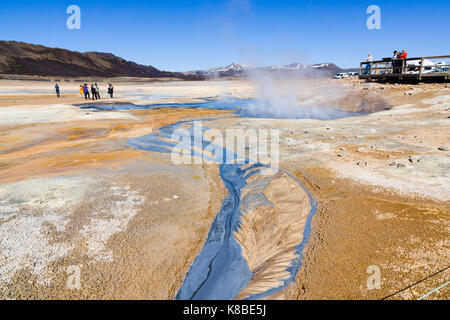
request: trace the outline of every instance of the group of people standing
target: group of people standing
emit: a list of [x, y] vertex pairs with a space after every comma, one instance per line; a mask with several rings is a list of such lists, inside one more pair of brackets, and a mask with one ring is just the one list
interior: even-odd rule
[[402, 53], [396, 50], [393, 52], [392, 65], [393, 69], [393, 73], [396, 74], [401, 73], [404, 61], [407, 57], [407, 53], [406, 50], [402, 50]]
[[[401, 70], [404, 64], [404, 62], [408, 55], [406, 51], [407, 50], [402, 50], [402, 52], [395, 50], [393, 54], [394, 54], [392, 60], [393, 73], [401, 73]], [[367, 58], [363, 61], [367, 63], [364, 72], [363, 70], [363, 74], [370, 74], [372, 69], [371, 62], [373, 62], [373, 58], [372, 54], [369, 54]]]
[[[86, 100], [90, 100], [92, 96], [92, 100], [99, 100], [101, 99], [100, 94], [100, 90], [97, 84], [98, 83], [92, 84], [91, 85], [90, 89], [88, 85], [88, 84], [84, 83], [86, 84], [80, 85], [79, 93], [82, 98], [84, 96]], [[108, 94], [109, 94], [111, 98], [113, 98], [114, 90], [114, 86], [110, 83], [108, 83]], [[59, 99], [60, 96], [60, 88], [58, 82], [57, 84], [56, 82], [55, 87], [56, 94]]]
[[[91, 97], [90, 92], [92, 95], [92, 100], [99, 100], [101, 99], [100, 94], [100, 90], [97, 84], [98, 83], [92, 84], [91, 83], [90, 91], [88, 84], [80, 85], [80, 96], [83, 97], [83, 94], [86, 100], [91, 99]], [[113, 86], [110, 82], [108, 85], [108, 94], [109, 94], [111, 98], [113, 98], [114, 88]]]
[[98, 86], [96, 82], [94, 86], [94, 84], [92, 84], [90, 89], [89, 91], [89, 87], [87, 84], [81, 85], [80, 86], [80, 95], [82, 98], [83, 94], [86, 100], [91, 99], [90, 91], [92, 93], [92, 100], [99, 100], [101, 99], [100, 95], [100, 91]]

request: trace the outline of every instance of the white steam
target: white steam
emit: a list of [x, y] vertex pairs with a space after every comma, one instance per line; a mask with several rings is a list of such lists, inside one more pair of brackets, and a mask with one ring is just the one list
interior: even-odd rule
[[349, 111], [340, 110], [336, 105], [336, 101], [343, 97], [345, 93], [343, 89], [331, 85], [319, 79], [314, 79], [309, 75], [303, 74], [297, 70], [295, 73], [276, 73], [264, 70], [258, 70], [249, 72], [249, 77], [259, 89], [259, 93], [255, 100], [249, 103], [246, 111], [250, 117], [285, 118], [320, 119], [333, 119], [351, 115]]

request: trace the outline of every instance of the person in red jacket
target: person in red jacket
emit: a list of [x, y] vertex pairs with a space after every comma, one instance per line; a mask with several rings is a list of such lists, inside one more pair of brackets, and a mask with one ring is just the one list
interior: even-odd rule
[[402, 66], [400, 74], [401, 72], [402, 74], [404, 70], [405, 72], [406, 63], [405, 59], [407, 58], [407, 52], [403, 49], [401, 54], [399, 54], [399, 57], [401, 61], [401, 66]]
[[400, 59], [406, 59], [407, 57], [407, 52], [404, 50], [402, 50], [402, 53], [400, 55]]

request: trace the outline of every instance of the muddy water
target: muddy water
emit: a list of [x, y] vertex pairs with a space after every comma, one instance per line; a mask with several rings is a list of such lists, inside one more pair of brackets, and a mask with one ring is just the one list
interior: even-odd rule
[[[202, 249], [187, 273], [184, 281], [175, 298], [184, 300], [189, 299], [211, 300], [220, 299], [226, 300], [236, 298], [248, 286], [254, 275], [242, 253], [242, 246], [236, 239], [236, 234], [240, 229], [243, 216], [246, 210], [254, 204], [270, 206], [274, 206], [265, 196], [263, 191], [253, 191], [250, 201], [243, 199], [243, 194], [249, 194], [248, 179], [259, 179], [258, 184], [267, 186], [270, 182], [279, 177], [278, 170], [236, 155], [243, 162], [232, 164], [226, 164], [220, 162], [220, 175], [228, 192], [227, 196], [210, 229], [208, 236]], [[303, 235], [299, 235], [297, 244], [289, 264], [285, 266], [285, 274], [276, 281], [274, 285], [270, 285], [261, 290], [243, 297], [249, 299], [263, 298], [283, 289], [295, 280], [296, 273], [301, 263], [303, 249], [309, 237], [311, 226], [311, 219], [315, 212], [314, 200], [308, 195], [311, 208], [304, 224]], [[128, 144], [139, 149], [156, 152], [171, 153], [176, 144], [173, 133], [182, 126], [193, 134], [194, 126], [194, 121], [182, 121], [162, 128], [156, 133], [128, 140]], [[206, 141], [195, 141], [192, 134], [191, 151], [192, 156], [204, 156], [197, 146], [204, 150], [210, 143]], [[102, 106], [102, 110], [123, 110], [132, 109], [134, 105], [121, 104], [117, 105]], [[289, 175], [289, 179], [301, 189], [306, 191], [299, 181]], [[224, 148], [222, 153], [224, 158], [231, 152]], [[202, 121], [211, 121], [216, 119], [202, 119]]]
[[158, 104], [138, 105], [131, 103], [90, 103], [76, 105], [84, 109], [88, 109], [108, 111], [153, 109], [160, 108], [196, 108], [226, 110], [235, 110], [236, 114], [242, 117], [259, 118], [306, 119], [327, 120], [364, 115], [368, 113], [354, 112], [324, 107], [319, 108], [310, 106], [306, 107], [290, 108], [289, 110], [296, 112], [289, 112], [285, 110], [279, 110], [268, 108], [264, 103], [266, 102], [250, 98], [244, 99], [228, 96], [222, 97], [214, 97], [202, 98], [203, 102], [189, 103], [172, 103]]

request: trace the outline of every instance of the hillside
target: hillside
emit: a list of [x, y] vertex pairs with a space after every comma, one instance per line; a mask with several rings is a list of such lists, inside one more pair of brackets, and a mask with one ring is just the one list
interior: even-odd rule
[[175, 78], [196, 80], [229, 77], [244, 77], [256, 72], [268, 72], [282, 75], [297, 74], [310, 77], [327, 77], [340, 72], [357, 71], [352, 69], [342, 69], [332, 63], [328, 63], [309, 65], [297, 63], [266, 67], [254, 67], [238, 63], [234, 63], [228, 66], [206, 70], [199, 70], [183, 73], [162, 71], [152, 66], [141, 65], [121, 58], [110, 53], [92, 52], [79, 52], [13, 41], [0, 41], [0, 75], [21, 75], [44, 76], [75, 77], [87, 77], [91, 76], [106, 77], [130, 77], [153, 78]]
[[34, 75], [43, 76], [59, 76], [72, 77], [89, 76], [112, 77], [136, 77], [159, 78], [163, 77], [184, 78], [196, 78], [192, 76], [187, 76], [181, 73], [161, 71], [152, 66], [146, 66], [125, 60], [110, 53], [92, 52], [83, 53], [56, 48], [51, 48], [40, 45], [36, 45], [12, 41], [0, 41], [0, 74]]

